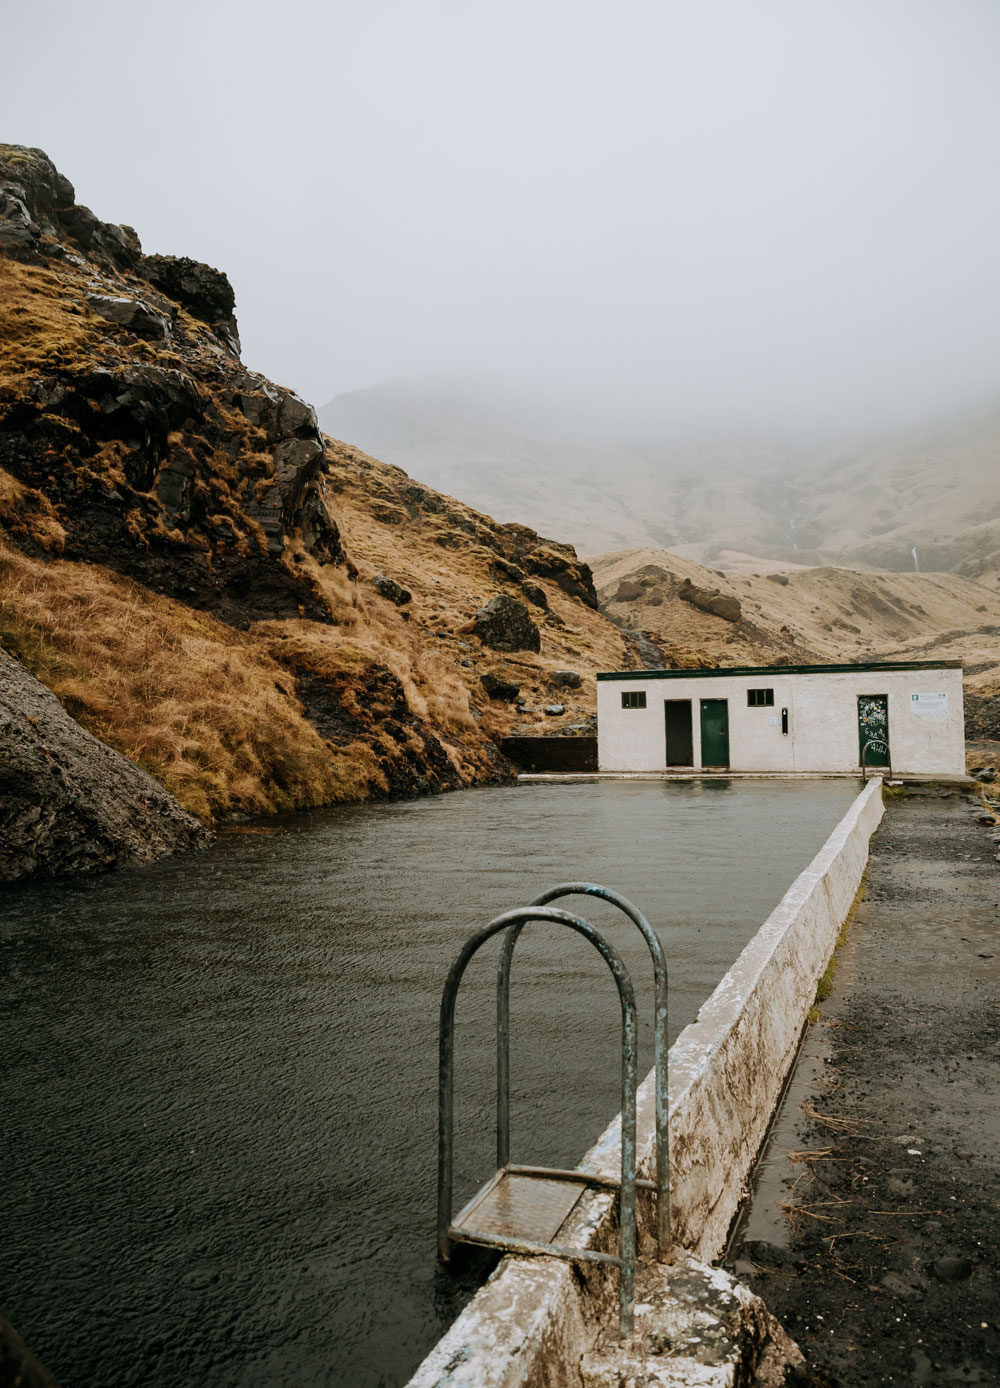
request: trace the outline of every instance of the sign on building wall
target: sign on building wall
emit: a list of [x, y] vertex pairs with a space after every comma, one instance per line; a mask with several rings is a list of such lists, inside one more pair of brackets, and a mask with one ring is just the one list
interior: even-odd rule
[[927, 715], [943, 717], [947, 715], [948, 701], [948, 695], [944, 692], [936, 693], [910, 693], [910, 712], [919, 715]]

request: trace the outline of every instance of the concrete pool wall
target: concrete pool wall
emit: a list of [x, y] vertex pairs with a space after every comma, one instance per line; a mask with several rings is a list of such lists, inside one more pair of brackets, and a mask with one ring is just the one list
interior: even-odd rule
[[[875, 778], [865, 787], [807, 868], [800, 874], [700, 1010], [697, 1019], [680, 1034], [670, 1051], [670, 1130], [671, 1220], [676, 1242], [707, 1262], [719, 1257], [795, 1054], [815, 991], [858, 890], [867, 861], [869, 841], [883, 814], [881, 778]], [[557, 1260], [507, 1257], [411, 1378], [408, 1388], [560, 1388], [580, 1383], [578, 1362], [592, 1335], [596, 1308], [611, 1279]], [[559, 1242], [575, 1246], [610, 1247], [614, 1236], [613, 1196], [596, 1192], [584, 1196], [560, 1233]], [[615, 1177], [620, 1169], [620, 1120], [616, 1118], [580, 1162], [580, 1169]], [[654, 1082], [650, 1073], [639, 1090], [637, 1154], [641, 1175], [652, 1175]]]

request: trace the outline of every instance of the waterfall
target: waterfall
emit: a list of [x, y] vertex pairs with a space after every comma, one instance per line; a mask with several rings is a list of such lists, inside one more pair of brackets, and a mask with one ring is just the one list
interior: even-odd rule
[[918, 561], [917, 550], [915, 546], [911, 550], [912, 555], [914, 564], [914, 570], [919, 572], [919, 565]]

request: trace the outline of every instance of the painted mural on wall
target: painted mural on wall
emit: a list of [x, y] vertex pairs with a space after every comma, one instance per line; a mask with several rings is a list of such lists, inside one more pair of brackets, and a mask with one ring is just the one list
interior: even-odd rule
[[888, 718], [887, 696], [879, 695], [858, 695], [858, 711], [860, 744], [862, 763], [871, 766], [885, 766], [889, 763]]

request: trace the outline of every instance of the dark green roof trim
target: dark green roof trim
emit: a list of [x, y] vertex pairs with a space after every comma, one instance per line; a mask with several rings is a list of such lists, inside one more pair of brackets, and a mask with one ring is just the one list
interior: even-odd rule
[[898, 671], [915, 671], [941, 669], [963, 669], [961, 660], [939, 660], [935, 661], [890, 662], [855, 664], [829, 664], [757, 666], [699, 669], [651, 669], [596, 673], [597, 681], [703, 678], [854, 673], [860, 674]]

